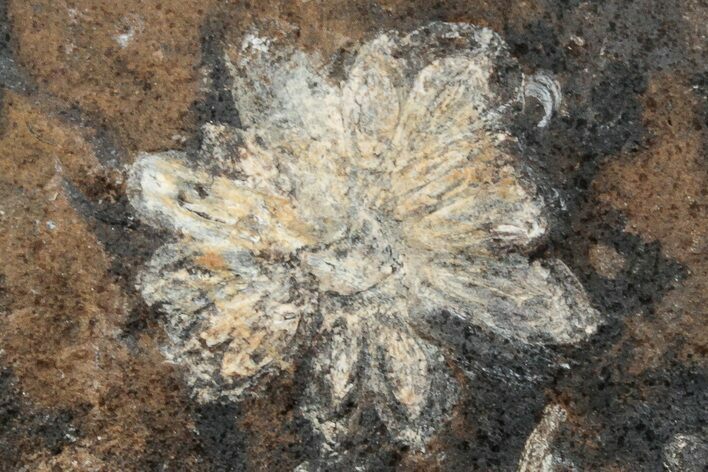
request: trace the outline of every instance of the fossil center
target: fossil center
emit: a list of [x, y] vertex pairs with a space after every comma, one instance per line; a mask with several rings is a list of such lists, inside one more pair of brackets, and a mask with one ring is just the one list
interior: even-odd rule
[[349, 221], [340, 238], [315, 250], [306, 251], [301, 256], [301, 261], [318, 280], [320, 291], [333, 292], [340, 295], [352, 295], [371, 289], [394, 273], [399, 264], [392, 243], [392, 239], [379, 222], [371, 215], [364, 213]]

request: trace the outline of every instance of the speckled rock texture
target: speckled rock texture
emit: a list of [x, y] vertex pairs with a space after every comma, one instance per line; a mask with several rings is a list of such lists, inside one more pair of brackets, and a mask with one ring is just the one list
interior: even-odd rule
[[708, 467], [708, 162], [706, 155], [708, 124], [708, 4], [699, 0], [479, 0], [262, 0], [129, 0], [0, 0], [0, 471], [671, 471], [705, 471]]

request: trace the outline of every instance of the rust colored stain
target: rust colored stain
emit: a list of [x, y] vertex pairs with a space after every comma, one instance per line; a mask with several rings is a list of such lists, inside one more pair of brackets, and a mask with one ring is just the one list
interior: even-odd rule
[[666, 295], [657, 309], [656, 321], [648, 321], [641, 316], [629, 317], [626, 322], [636, 343], [634, 373], [655, 365], [662, 355], [676, 345], [680, 357], [687, 361], [704, 361], [708, 342], [708, 333], [704, 328], [708, 303], [708, 261], [705, 255], [708, 250], [708, 174], [704, 153], [706, 136], [698, 115], [699, 99], [689, 87], [669, 76], [658, 76], [651, 81], [644, 99], [644, 123], [650, 134], [649, 147], [630, 161], [614, 160], [607, 165], [596, 182], [601, 201], [623, 212], [629, 221], [626, 230], [639, 235], [647, 241], [658, 240], [662, 245], [666, 255], [676, 259], [686, 266], [688, 277], [680, 287]]
[[131, 350], [118, 337], [132, 303], [108, 273], [110, 261], [84, 221], [67, 200], [62, 183], [66, 178], [90, 186], [99, 167], [85, 143], [71, 128], [41, 114], [24, 99], [9, 94], [4, 113], [6, 120], [0, 143], [0, 250], [4, 257], [0, 275], [5, 293], [0, 327], [3, 363], [11, 368], [26, 401], [51, 411], [71, 411], [81, 433], [79, 438], [59, 456], [49, 459], [42, 450], [26, 460], [41, 471], [53, 466], [84, 464], [88, 467], [108, 464], [109, 469], [140, 470], [140, 460], [156, 446], [154, 438], [159, 437], [161, 453], [189, 464], [190, 424], [178, 382], [149, 338], [143, 336]]
[[85, 111], [98, 115], [103, 123], [116, 131], [129, 149], [150, 150], [179, 145], [180, 137], [191, 129], [193, 116], [189, 114], [190, 107], [197, 96], [200, 55], [199, 34], [203, 16], [209, 6], [210, 1], [188, 0], [177, 2], [131, 0], [118, 2], [109, 0], [19, 0], [9, 2], [9, 11], [20, 61], [41, 87]]
[[625, 213], [629, 220], [628, 231], [640, 234], [647, 240], [659, 240], [668, 255], [688, 265], [699, 264], [708, 245], [708, 216], [706, 212], [707, 172], [702, 152], [705, 138], [696, 110], [699, 104], [691, 89], [670, 77], [657, 77], [651, 82], [644, 100], [644, 123], [651, 136], [648, 149], [630, 161], [614, 160], [606, 167], [598, 180], [597, 187], [601, 194], [601, 199]]
[[3, 182], [30, 191], [37, 190], [44, 187], [56, 176], [68, 178], [83, 189], [88, 189], [100, 172], [100, 165], [92, 153], [90, 146], [76, 130], [62, 124], [56, 119], [46, 115], [27, 97], [8, 92], [4, 98], [5, 103], [1, 124], [3, 132], [0, 142], [2, 143], [3, 155], [0, 161], [0, 172]]

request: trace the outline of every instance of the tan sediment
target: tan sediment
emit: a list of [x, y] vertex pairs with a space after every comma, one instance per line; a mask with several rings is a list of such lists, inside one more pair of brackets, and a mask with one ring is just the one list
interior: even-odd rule
[[612, 279], [615, 278], [624, 267], [626, 262], [625, 258], [612, 247], [605, 244], [598, 243], [591, 246], [588, 252], [588, 257], [590, 264], [601, 276]]
[[116, 131], [129, 149], [151, 150], [180, 145], [180, 135], [189, 134], [194, 116], [189, 114], [190, 106], [197, 97], [200, 54], [200, 28], [211, 1], [187, 0], [177, 2], [128, 0], [119, 2], [108, 0], [17, 0], [9, 2], [8, 8], [19, 60], [40, 87], [87, 112], [95, 115], [105, 124]]
[[190, 462], [189, 453], [169, 444], [183, 442], [187, 452], [192, 441], [186, 409], [177, 380], [149, 338], [141, 336], [132, 352], [118, 338], [132, 304], [109, 274], [110, 260], [84, 220], [70, 204], [63, 186], [64, 179], [99, 193], [106, 191], [101, 170], [90, 150], [75, 129], [41, 113], [24, 98], [7, 93], [4, 114], [5, 120], [0, 139], [0, 251], [3, 257], [0, 278], [4, 294], [0, 327], [1, 363], [10, 369], [26, 404], [51, 412], [69, 411], [80, 435], [55, 458], [46, 450], [21, 451], [36, 470], [95, 466], [102, 470], [139, 470], [143, 455], [156, 439], [169, 453]]
[[687, 278], [679, 287], [664, 296], [652, 321], [640, 315], [629, 317], [626, 321], [635, 341], [633, 371], [638, 372], [656, 365], [668, 350], [675, 346], [679, 357], [685, 361], [704, 362], [708, 343], [708, 332], [705, 328], [708, 302], [708, 197], [708, 172], [705, 161], [705, 125], [700, 122], [698, 96], [685, 81], [669, 75], [660, 75], [652, 78], [643, 100], [644, 110], [644, 123], [650, 135], [648, 148], [630, 160], [615, 159], [602, 170], [595, 185], [603, 202], [623, 212], [628, 222], [626, 230], [639, 235], [648, 242], [657, 241], [661, 243], [664, 254], [681, 262], [686, 268]]

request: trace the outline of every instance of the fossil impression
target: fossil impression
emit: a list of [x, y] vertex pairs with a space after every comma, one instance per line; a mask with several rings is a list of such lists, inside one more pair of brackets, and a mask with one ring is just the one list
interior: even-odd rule
[[394, 438], [412, 447], [421, 448], [455, 403], [458, 388], [446, 362], [446, 347], [433, 344], [418, 320], [443, 310], [517, 344], [566, 344], [579, 342], [593, 333], [600, 319], [572, 272], [560, 260], [530, 260], [527, 256], [542, 241], [549, 225], [544, 203], [526, 169], [519, 146], [508, 130], [509, 117], [518, 110], [523, 99], [523, 76], [499, 36], [487, 29], [464, 24], [434, 23], [409, 34], [385, 33], [360, 46], [356, 55], [341, 71], [313, 54], [281, 47], [267, 40], [247, 41], [228, 62], [242, 128], [206, 123], [202, 148], [196, 157], [173, 151], [139, 156], [129, 172], [130, 201], [145, 222], [173, 233], [175, 241], [158, 249], [138, 279], [143, 299], [165, 312], [165, 356], [185, 369], [186, 379], [200, 402], [225, 397], [236, 401], [268, 377], [298, 366], [309, 379], [299, 410], [330, 445], [347, 436], [356, 406], [366, 396]]

